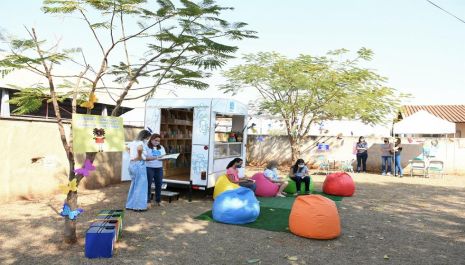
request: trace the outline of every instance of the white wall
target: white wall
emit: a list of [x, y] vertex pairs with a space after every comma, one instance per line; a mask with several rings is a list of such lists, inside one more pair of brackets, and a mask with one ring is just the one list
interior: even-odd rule
[[[408, 160], [413, 158], [422, 154], [422, 148], [424, 144], [430, 144], [431, 140], [435, 139], [439, 140], [437, 155], [436, 159], [444, 161], [445, 165], [445, 172], [452, 174], [465, 174], [465, 140], [464, 138], [414, 138], [410, 144], [407, 138], [402, 138], [403, 149], [401, 162], [404, 169], [408, 171]], [[355, 155], [352, 154], [353, 146], [359, 137], [347, 137], [319, 136], [310, 136], [306, 140], [301, 149], [301, 157], [311, 165], [316, 163], [317, 156], [322, 154], [334, 162], [345, 160], [355, 159]], [[271, 160], [277, 160], [280, 164], [291, 163], [291, 151], [288, 139], [284, 136], [269, 136], [249, 135], [247, 146], [247, 162], [252, 162], [256, 164], [264, 164]], [[383, 142], [383, 137], [365, 137], [368, 144], [368, 151], [367, 170], [373, 172], [380, 172], [381, 168], [381, 145]], [[317, 143], [324, 143], [330, 144], [330, 152], [322, 153], [317, 150]]]
[[[342, 136], [354, 136], [358, 135], [373, 136], [386, 136], [390, 135], [390, 127], [385, 125], [379, 125], [373, 126], [362, 123], [364, 122], [353, 120], [335, 120], [333, 121], [326, 121], [320, 124], [312, 124], [309, 134], [311, 135]], [[275, 134], [279, 131], [282, 134], [286, 134], [285, 124], [282, 120], [273, 118], [266, 116], [252, 116], [250, 123], [255, 123], [255, 134], [264, 134], [262, 135]], [[249, 130], [249, 134], [254, 134], [253, 130]]]

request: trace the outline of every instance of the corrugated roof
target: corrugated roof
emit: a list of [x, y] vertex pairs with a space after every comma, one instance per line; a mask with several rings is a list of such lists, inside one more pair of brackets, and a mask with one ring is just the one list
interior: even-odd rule
[[411, 115], [420, 110], [424, 110], [438, 117], [448, 121], [456, 123], [460, 123], [465, 122], [465, 105], [404, 105], [401, 110], [402, 117], [407, 117]]

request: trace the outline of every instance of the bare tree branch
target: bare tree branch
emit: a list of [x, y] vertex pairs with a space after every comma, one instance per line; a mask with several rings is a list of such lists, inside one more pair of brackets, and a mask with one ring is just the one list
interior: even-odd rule
[[[129, 77], [132, 77], [132, 71], [130, 65], [131, 65], [130, 63], [127, 46], [127, 40], [124, 40], [123, 43], [125, 53], [128, 67], [128, 71]], [[123, 17], [123, 13], [121, 10], [120, 17], [120, 21], [122, 33], [123, 39], [125, 39], [125, 30]]]
[[103, 54], [105, 55], [105, 51], [101, 42], [97, 35], [95, 30], [92, 26], [92, 25], [87, 17], [84, 12], [80, 9], [79, 10], [79, 11], [88, 25], [94, 36]]

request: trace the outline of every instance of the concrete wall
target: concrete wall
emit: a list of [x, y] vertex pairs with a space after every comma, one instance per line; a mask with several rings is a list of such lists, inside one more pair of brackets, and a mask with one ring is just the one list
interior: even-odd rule
[[[43, 120], [12, 119], [0, 118], [0, 201], [12, 200], [20, 198], [32, 199], [41, 196], [46, 196], [52, 193], [56, 193], [58, 185], [67, 183], [68, 163], [60, 140], [56, 123]], [[316, 166], [316, 157], [323, 154], [334, 161], [353, 159], [352, 148], [357, 139], [356, 137], [340, 137], [308, 137], [302, 149], [302, 158]], [[247, 161], [262, 164], [272, 159], [276, 159], [282, 163], [290, 162], [290, 146], [286, 137], [278, 136], [261, 136], [249, 135], [248, 140]], [[99, 153], [94, 163], [97, 168], [90, 176], [83, 180], [79, 188], [95, 189], [120, 182], [121, 178], [121, 153]], [[465, 174], [465, 139], [440, 139], [439, 144], [438, 158], [445, 161], [447, 173], [456, 174]], [[367, 138], [369, 148], [368, 171], [379, 172], [380, 168], [380, 146], [383, 138]], [[404, 147], [402, 163], [403, 167], [407, 167], [407, 161], [421, 153], [422, 143], [414, 142], [409, 144], [407, 139], [403, 139]], [[126, 126], [125, 131], [125, 139], [133, 140], [141, 128]], [[326, 153], [317, 152], [317, 142], [325, 142], [330, 144], [330, 151]], [[81, 165], [84, 159], [84, 155], [76, 155], [77, 168]], [[428, 144], [432, 139], [413, 139], [416, 140], [425, 140]], [[69, 123], [65, 130], [69, 133]], [[259, 139], [263, 137], [263, 142]]]
[[[445, 162], [445, 172], [449, 174], [465, 174], [465, 143], [465, 139], [425, 138], [412, 139], [411, 144], [406, 137], [402, 139], [403, 146], [402, 159], [401, 163], [403, 168], [409, 170], [408, 165], [409, 160], [422, 154], [423, 145], [429, 145], [433, 139], [439, 140], [437, 158]], [[346, 160], [355, 159], [355, 155], [352, 154], [353, 146], [357, 141], [358, 137], [309, 136], [306, 140], [301, 150], [301, 157], [311, 165], [317, 167], [319, 156], [324, 156], [337, 165], [342, 160]], [[284, 136], [267, 136], [249, 135], [247, 146], [247, 162], [257, 164], [263, 164], [272, 159], [277, 160], [281, 163], [291, 163], [291, 151], [288, 139]], [[381, 168], [381, 145], [384, 139], [380, 137], [366, 137], [369, 148], [368, 152], [367, 169], [371, 172], [380, 172]], [[327, 152], [318, 151], [317, 145], [324, 142], [330, 145], [330, 150]], [[354, 169], [356, 165], [354, 162]]]
[[456, 123], [456, 130], [457, 132], [456, 137], [463, 138], [465, 138], [465, 123]]
[[[0, 201], [12, 200], [20, 198], [32, 199], [39, 196], [46, 196], [57, 191], [58, 184], [66, 184], [69, 167], [62, 144], [60, 140], [58, 128], [56, 123], [48, 121], [8, 119], [0, 119]], [[98, 154], [94, 163], [96, 170], [88, 177], [83, 180], [79, 188], [94, 189], [121, 182], [121, 168], [122, 156], [121, 152]], [[141, 128], [128, 127], [124, 129], [126, 139], [132, 140]], [[79, 153], [76, 157], [76, 167], [81, 167], [85, 156]], [[66, 124], [66, 131], [68, 136], [70, 125]]]

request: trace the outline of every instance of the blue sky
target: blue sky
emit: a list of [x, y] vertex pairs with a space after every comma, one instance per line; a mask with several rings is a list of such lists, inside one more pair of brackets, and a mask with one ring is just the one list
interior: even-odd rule
[[[309, 0], [272, 1], [260, 0], [220, 0], [220, 4], [232, 6], [236, 9], [226, 14], [228, 19], [250, 23], [250, 28], [258, 31], [259, 39], [249, 40], [238, 43], [240, 53], [252, 53], [260, 51], [276, 51], [291, 57], [301, 54], [321, 55], [330, 49], [345, 48], [355, 51], [361, 47], [366, 47], [375, 51], [375, 58], [367, 65], [389, 79], [389, 85], [402, 92], [410, 93], [415, 97], [408, 103], [415, 104], [465, 104], [465, 24], [450, 16], [423, 0], [327, 0], [323, 1]], [[86, 46], [88, 34], [76, 19], [70, 18], [64, 19], [42, 14], [39, 9], [42, 2], [37, 0], [19, 1], [7, 0], [2, 2], [0, 13], [0, 27], [11, 34], [22, 35], [24, 31], [23, 25], [38, 27], [38, 31], [50, 38], [62, 38], [62, 44], [72, 46]], [[432, 0], [437, 4], [465, 20], [465, 0]], [[214, 86], [222, 82], [219, 73], [211, 80], [212, 88], [204, 92], [182, 90], [182, 96], [190, 95], [203, 96], [220, 95]], [[248, 100], [249, 96], [243, 94], [238, 96], [238, 100]], [[241, 60], [235, 60], [228, 65], [239, 64]], [[79, 41], [75, 36], [82, 36]]]

